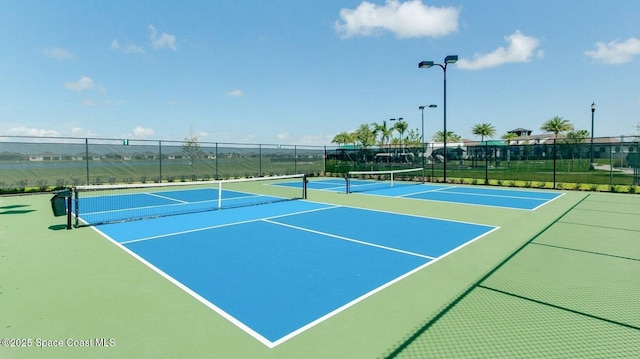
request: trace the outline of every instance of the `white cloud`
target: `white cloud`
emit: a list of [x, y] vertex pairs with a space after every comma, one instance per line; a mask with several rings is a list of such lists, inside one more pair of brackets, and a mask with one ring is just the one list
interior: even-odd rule
[[94, 82], [91, 78], [86, 76], [82, 76], [78, 81], [65, 83], [64, 88], [75, 91], [83, 91], [91, 89], [95, 87], [95, 83]]
[[324, 145], [330, 143], [334, 136], [326, 135], [303, 135], [302, 137], [298, 138], [293, 141], [288, 141], [292, 144], [303, 145], [315, 146]]
[[126, 54], [141, 54], [145, 52], [143, 48], [137, 45], [131, 44], [130, 44], [123, 46], [118, 42], [120, 41], [113, 39], [111, 45], [111, 49], [114, 50], [119, 50]]
[[168, 48], [172, 49], [173, 51], [177, 51], [176, 42], [176, 36], [169, 34], [163, 32], [163, 33], [159, 35], [156, 29], [153, 25], [149, 25], [148, 27], [150, 34], [152, 45], [155, 49]]
[[589, 50], [584, 52], [585, 55], [590, 57], [594, 60], [607, 64], [618, 64], [630, 62], [635, 55], [640, 55], [640, 39], [632, 37], [622, 42], [615, 40], [605, 44], [606, 43], [600, 42], [596, 43], [596, 50]]
[[450, 7], [425, 6], [421, 0], [412, 0], [402, 3], [397, 0], [387, 0], [383, 6], [364, 1], [354, 9], [341, 8], [340, 13], [341, 22], [335, 21], [335, 30], [343, 38], [358, 36], [368, 36], [377, 35], [384, 31], [392, 32], [399, 38], [422, 37], [436, 37], [448, 35], [458, 30], [458, 17], [461, 9]]
[[147, 128], [140, 126], [136, 126], [133, 131], [133, 136], [131, 137], [140, 138], [147, 138], [153, 136], [155, 133], [153, 129], [151, 128]]
[[15, 127], [13, 128], [9, 128], [6, 132], [6, 134], [14, 136], [28, 136], [49, 137], [55, 137], [60, 136], [60, 132], [53, 130], [42, 129], [23, 127]]
[[512, 34], [505, 37], [505, 41], [508, 43], [508, 47], [500, 47], [490, 53], [484, 54], [475, 54], [473, 59], [460, 59], [457, 63], [458, 67], [463, 69], [476, 70], [486, 68], [494, 67], [509, 63], [516, 63], [529, 62], [534, 55], [540, 57], [544, 54], [541, 50], [536, 51], [540, 41], [534, 37], [526, 36], [517, 30]]
[[227, 92], [227, 95], [233, 97], [242, 97], [244, 96], [244, 92], [241, 90], [237, 89], [235, 90], [234, 90]]
[[208, 138], [211, 135], [208, 132], [204, 131], [199, 131], [196, 133], [196, 137], [201, 140]]
[[81, 128], [80, 127], [76, 127], [71, 129], [71, 136], [74, 137], [84, 137], [82, 138], [91, 137], [95, 137], [98, 135], [97, 134], [90, 130]]
[[49, 57], [60, 60], [68, 60], [73, 59], [73, 54], [67, 50], [62, 48], [56, 48], [49, 48], [44, 50], [44, 54]]

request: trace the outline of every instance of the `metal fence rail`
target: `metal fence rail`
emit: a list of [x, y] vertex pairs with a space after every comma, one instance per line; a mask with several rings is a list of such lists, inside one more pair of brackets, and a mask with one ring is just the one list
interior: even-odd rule
[[537, 141], [490, 141], [450, 144], [445, 155], [441, 144], [431, 143], [424, 148], [398, 145], [364, 148], [357, 146], [314, 146], [149, 140], [132, 140], [97, 138], [78, 138], [6, 136], [0, 138], [0, 193], [23, 191], [28, 188], [42, 190], [73, 185], [188, 181], [301, 173], [312, 175], [343, 175], [352, 170], [388, 170], [423, 167], [425, 172], [418, 180], [439, 181], [444, 177], [445, 161], [448, 181], [460, 183], [586, 190], [602, 190], [600, 186], [608, 186], [608, 190], [622, 190], [635, 191], [640, 182], [640, 164], [634, 160], [640, 151], [639, 137], [596, 138], [592, 147], [589, 140], [571, 141], [564, 139]]
[[318, 175], [325, 172], [324, 161], [326, 149], [322, 146], [216, 143], [203, 142], [191, 143], [183, 141], [103, 139], [91, 138], [0, 137], [0, 190], [34, 188], [60, 187], [74, 185], [188, 181], [301, 173]]
[[608, 186], [615, 191], [617, 186], [640, 186], [639, 166], [633, 159], [640, 151], [639, 137], [595, 138], [593, 149], [593, 164], [591, 160], [591, 147], [589, 141], [573, 142], [565, 139], [547, 140], [543, 142], [515, 141], [490, 141], [463, 143], [448, 147], [446, 157], [440, 144], [431, 144], [423, 151], [421, 147], [390, 146], [385, 148], [369, 148], [341, 147], [327, 153], [327, 172], [342, 173], [351, 170], [389, 170], [421, 166], [425, 168], [425, 175], [429, 181], [438, 181], [444, 177], [444, 161], [447, 161], [446, 174], [449, 181], [479, 184], [588, 190], [596, 190], [601, 186]]

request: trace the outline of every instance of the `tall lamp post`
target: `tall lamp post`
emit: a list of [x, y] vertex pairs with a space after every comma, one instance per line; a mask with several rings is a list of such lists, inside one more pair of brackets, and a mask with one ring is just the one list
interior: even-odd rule
[[444, 92], [443, 107], [443, 114], [444, 129], [443, 136], [444, 154], [443, 169], [444, 183], [447, 179], [447, 139], [447, 132], [446, 111], [447, 107], [446, 96], [446, 73], [447, 65], [454, 63], [458, 60], [458, 55], [447, 55], [444, 60], [444, 64], [437, 64], [432, 61], [421, 61], [418, 65], [419, 68], [429, 68], [435, 66], [439, 66], [443, 70], [444, 76], [444, 81], [443, 88]]
[[596, 106], [594, 102], [592, 102], [591, 107], [591, 115], [592, 113], [591, 120], [591, 133], [590, 154], [590, 163], [589, 170], [595, 170], [594, 157], [594, 115], [596, 108]]
[[[422, 156], [422, 182], [425, 183], [425, 157], [426, 153], [425, 144], [425, 139], [424, 134], [425, 136], [424, 125], [424, 110], [427, 106], [422, 105], [424, 106], [419, 106], [419, 110], [421, 110], [421, 122]], [[427, 108], [435, 108], [438, 106], [434, 104], [429, 104]], [[431, 176], [433, 177], [433, 160], [432, 158], [431, 163], [432, 172]]]

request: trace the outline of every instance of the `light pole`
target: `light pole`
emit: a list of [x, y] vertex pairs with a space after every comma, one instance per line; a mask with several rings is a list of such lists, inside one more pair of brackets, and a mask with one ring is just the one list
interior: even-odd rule
[[596, 108], [596, 106], [594, 102], [592, 102], [591, 107], [591, 115], [592, 113], [591, 120], [591, 133], [590, 154], [590, 163], [589, 170], [595, 170], [594, 159], [594, 115]]
[[[422, 181], [424, 184], [425, 180], [425, 157], [426, 153], [425, 144], [425, 140], [424, 133], [425, 135], [424, 126], [424, 110], [426, 106], [422, 105], [424, 106], [419, 106], [419, 110], [421, 110], [421, 122], [422, 156]], [[428, 108], [435, 108], [438, 106], [434, 104], [429, 104]], [[431, 176], [433, 177], [433, 160], [432, 158], [431, 163], [432, 172]]]
[[447, 65], [454, 63], [458, 60], [458, 55], [447, 55], [444, 60], [444, 65], [440, 64], [437, 64], [432, 61], [421, 61], [418, 65], [419, 68], [429, 68], [434, 66], [439, 66], [443, 70], [444, 76], [444, 81], [443, 88], [444, 92], [443, 107], [443, 120], [444, 126], [443, 139], [444, 151], [443, 170], [444, 182], [446, 182], [447, 158], [447, 132], [446, 111], [447, 107], [446, 96], [446, 73]]

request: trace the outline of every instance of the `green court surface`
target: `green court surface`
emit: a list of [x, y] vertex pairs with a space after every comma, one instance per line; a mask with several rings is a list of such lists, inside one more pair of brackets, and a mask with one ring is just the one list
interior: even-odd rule
[[[497, 230], [363, 300], [274, 348], [267, 347], [105, 238], [90, 226], [66, 231], [64, 217], [52, 217], [49, 194], [0, 197], [0, 358], [380, 358], [496, 358], [500, 357], [555, 358], [591, 357], [596, 358], [630, 358], [640, 353], [640, 195], [568, 192], [534, 211], [309, 190], [308, 200], [312, 201], [497, 226]], [[430, 236], [447, 234], [417, 233], [410, 228], [397, 228], [398, 236]], [[354, 219], [354, 226], [394, 226], [394, 223], [366, 223], [366, 219]]]

